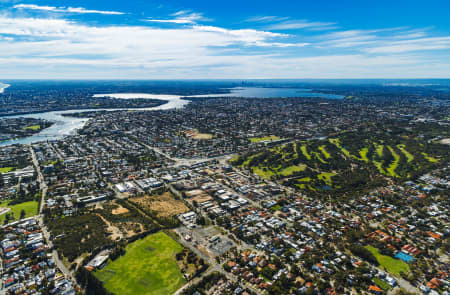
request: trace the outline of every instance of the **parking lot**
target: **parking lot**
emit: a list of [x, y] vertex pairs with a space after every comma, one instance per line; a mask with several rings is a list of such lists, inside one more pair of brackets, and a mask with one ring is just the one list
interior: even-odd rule
[[181, 227], [176, 230], [184, 240], [190, 243], [195, 247], [202, 251], [206, 251], [208, 256], [213, 257], [221, 255], [229, 250], [234, 247], [234, 243], [213, 226], [210, 226], [205, 228], [199, 228], [201, 227], [190, 229], [185, 227]]

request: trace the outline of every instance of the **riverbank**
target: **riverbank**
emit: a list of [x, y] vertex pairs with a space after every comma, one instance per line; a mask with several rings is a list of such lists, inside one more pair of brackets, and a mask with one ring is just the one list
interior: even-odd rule
[[34, 118], [30, 118], [18, 117], [16, 118], [0, 118], [0, 144], [5, 143], [24, 138], [32, 136], [41, 132], [47, 128], [51, 127], [55, 123], [50, 121]]
[[[4, 146], [16, 144], [29, 144], [42, 141], [53, 140], [58, 140], [70, 135], [75, 134], [77, 130], [81, 129], [89, 120], [89, 118], [72, 117], [67, 115], [74, 113], [79, 113], [97, 111], [140, 111], [163, 110], [183, 107], [190, 102], [180, 98], [183, 96], [165, 95], [166, 100], [161, 100], [162, 103], [156, 106], [141, 108], [122, 108], [74, 109], [59, 111], [42, 112], [29, 114], [4, 116], [3, 118], [16, 118], [20, 117], [42, 119], [54, 122], [52, 126], [43, 130], [37, 134], [29, 137], [12, 140], [5, 142], [0, 142], [0, 146]], [[110, 97], [115, 98], [116, 95], [121, 96], [125, 95], [125, 93], [119, 94], [99, 94], [98, 97]], [[127, 93], [128, 98], [142, 98], [142, 94], [137, 94]], [[155, 100], [155, 97], [163, 97], [160, 95], [146, 94]]]
[[72, 112], [89, 110], [100, 110], [109, 109], [113, 110], [118, 109], [141, 109], [152, 108], [160, 106], [167, 104], [167, 100], [157, 99], [152, 99], [142, 103], [138, 103], [136, 107], [135, 106], [136, 104], [132, 105], [127, 102], [125, 106], [115, 105], [111, 107], [107, 107], [100, 105], [95, 105], [81, 106], [74, 109], [75, 106], [70, 105], [66, 107], [62, 107], [47, 109], [27, 111], [18, 111], [0, 112], [0, 118], [21, 116], [25, 115], [40, 114], [51, 112], [59, 112], [72, 111]]
[[300, 97], [330, 99], [342, 99], [343, 96], [332, 94], [316, 93], [309, 89], [291, 88], [245, 87], [237, 87], [228, 89], [230, 93], [224, 93], [200, 95], [192, 95], [188, 96], [144, 93], [112, 93], [94, 94], [91, 98], [107, 98], [128, 101], [136, 99], [162, 101], [158, 105], [150, 107], [142, 107], [92, 108], [88, 108], [84, 109], [80, 108], [45, 112], [37, 112], [26, 114], [16, 114], [2, 117], [24, 117], [44, 119], [55, 123], [54, 125], [33, 136], [4, 143], [0, 143], [0, 146], [16, 144], [28, 144], [41, 141], [52, 140], [57, 140], [74, 133], [85, 125], [89, 118], [83, 118], [70, 116], [70, 114], [77, 113], [97, 111], [143, 111], [164, 110], [181, 108], [188, 104], [193, 100], [202, 98], [206, 99], [215, 97], [219, 98], [230, 97], [239, 98], [244, 97], [258, 99], [289, 97]]

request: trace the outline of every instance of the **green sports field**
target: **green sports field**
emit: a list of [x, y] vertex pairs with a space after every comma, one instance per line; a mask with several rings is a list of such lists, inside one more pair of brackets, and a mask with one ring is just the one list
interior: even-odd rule
[[12, 214], [14, 215], [14, 219], [10, 219], [9, 223], [10, 222], [20, 219], [20, 215], [22, 210], [24, 210], [26, 214], [25, 217], [26, 218], [36, 215], [37, 215], [38, 211], [38, 202], [34, 201], [30, 201], [10, 206], [8, 206], [9, 201], [5, 201], [0, 204], [0, 207], [8, 207], [12, 210], [4, 214], [0, 215], [0, 224], [4, 224], [6, 214]]
[[186, 283], [179, 269], [175, 258], [175, 254], [183, 250], [183, 247], [173, 240], [163, 232], [159, 232], [127, 245], [126, 250], [126, 254], [113, 261], [109, 261], [107, 266], [103, 269], [94, 273], [100, 280], [104, 282], [106, 289], [117, 295], [130, 295], [134, 294], [153, 295], [167, 295], [172, 294], [178, 289]]
[[381, 267], [383, 267], [388, 271], [396, 275], [400, 275], [400, 272], [407, 273], [409, 272], [409, 268], [408, 264], [401, 260], [393, 258], [389, 256], [383, 255], [379, 253], [379, 249], [376, 248], [372, 246], [366, 246], [366, 250], [367, 249], [374, 255]]

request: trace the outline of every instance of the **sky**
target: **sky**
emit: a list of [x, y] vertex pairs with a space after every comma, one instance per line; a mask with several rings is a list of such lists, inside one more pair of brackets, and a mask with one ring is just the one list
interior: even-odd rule
[[227, 79], [390, 78], [450, 78], [450, 0], [376, 0], [263, 0], [191, 1], [153, 0], [0, 0], [0, 79]]

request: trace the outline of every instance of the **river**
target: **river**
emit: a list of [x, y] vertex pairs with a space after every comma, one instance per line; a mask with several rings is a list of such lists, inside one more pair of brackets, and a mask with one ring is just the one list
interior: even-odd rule
[[37, 118], [55, 122], [51, 127], [45, 129], [40, 132], [29, 137], [0, 142], [0, 146], [16, 144], [28, 144], [43, 141], [60, 139], [68, 135], [74, 134], [76, 130], [82, 128], [89, 119], [63, 116], [65, 114], [77, 112], [102, 111], [133, 110], [145, 111], [158, 110], [164, 110], [177, 108], [181, 108], [188, 104], [189, 100], [182, 99], [182, 97], [238, 97], [261, 98], [290, 97], [318, 97], [332, 99], [342, 99], [343, 96], [331, 94], [311, 92], [309, 89], [287, 88], [268, 88], [246, 87], [238, 87], [230, 89], [230, 93], [221, 94], [199, 95], [189, 96], [169, 95], [142, 93], [126, 93], [96, 94], [92, 96], [97, 97], [111, 97], [124, 99], [141, 98], [158, 99], [165, 100], [168, 102], [157, 107], [145, 108], [130, 108], [100, 109], [69, 110], [61, 111], [55, 111], [22, 115], [6, 116], [12, 118], [16, 117]]

